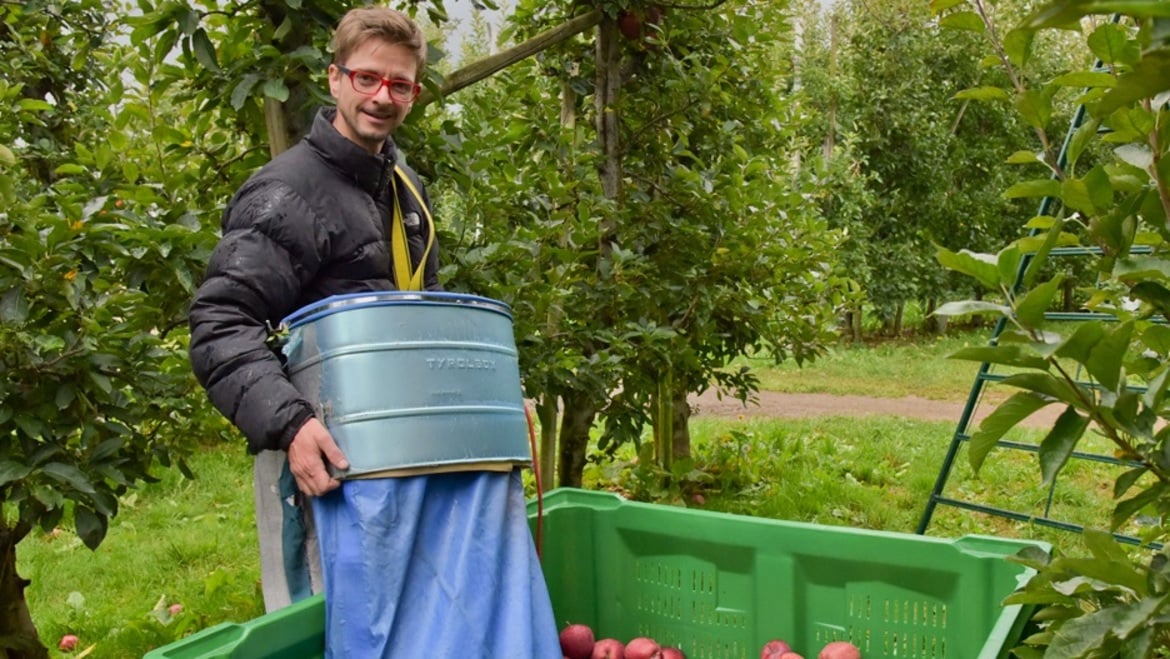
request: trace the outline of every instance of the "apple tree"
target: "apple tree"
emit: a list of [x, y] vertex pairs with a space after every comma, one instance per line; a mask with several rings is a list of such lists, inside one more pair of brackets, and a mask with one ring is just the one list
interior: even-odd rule
[[[983, 35], [1003, 76], [972, 93], [990, 102], [1011, 103], [1034, 139], [1033, 148], [1002, 156], [1024, 170], [1003, 193], [1007, 198], [1044, 199], [1040, 213], [1026, 220], [1028, 234], [994, 253], [940, 249], [939, 260], [947, 267], [969, 275], [992, 292], [987, 301], [949, 302], [939, 313], [993, 312], [1002, 316], [1007, 328], [994, 346], [964, 350], [954, 357], [1018, 367], [1003, 383], [1018, 390], [983, 421], [971, 439], [968, 458], [976, 471], [988, 460], [1002, 435], [1041, 407], [1058, 404], [1064, 410], [1038, 448], [1040, 478], [1046, 485], [1055, 480], [1089, 432], [1102, 435], [1127, 467], [1113, 483], [1113, 514], [1085, 533], [1086, 557], [1066, 556], [1032, 549], [1016, 559], [1038, 570], [1035, 578], [1006, 602], [1038, 605], [1038, 631], [1014, 651], [1020, 657], [1165, 656], [1170, 649], [1170, 555], [1165, 544], [1170, 535], [1170, 437], [1167, 386], [1170, 381], [1170, 259], [1170, 5], [1164, 2], [1111, 2], [1104, 0], [1048, 0], [1023, 21], [1002, 19], [985, 0], [933, 0], [941, 24]], [[1054, 264], [1056, 247], [1085, 247], [1095, 278], [1084, 307], [1106, 317], [1069, 324], [1051, 323], [1044, 313], [1056, 306], [1067, 271]], [[1055, 76], [1034, 76], [1031, 63], [1042, 37], [1054, 29], [1075, 31], [1101, 66], [1071, 68]], [[1084, 107], [1085, 114], [1063, 148], [1053, 134], [1062, 97]], [[1122, 532], [1139, 513], [1159, 521], [1140, 531], [1141, 547], [1124, 549], [1110, 533]]]

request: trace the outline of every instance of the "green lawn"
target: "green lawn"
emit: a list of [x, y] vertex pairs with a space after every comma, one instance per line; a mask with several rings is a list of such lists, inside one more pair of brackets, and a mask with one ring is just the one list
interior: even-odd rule
[[[225, 620], [243, 621], [261, 615], [257, 550], [252, 517], [251, 464], [240, 443], [202, 447], [190, 461], [198, 479], [184, 480], [175, 469], [161, 473], [162, 481], [127, 495], [103, 545], [94, 553], [86, 549], [69, 529], [31, 537], [18, 547], [20, 573], [34, 582], [26, 593], [43, 639], [54, 647], [63, 633], [77, 634], [92, 657], [135, 657], [188, 633]], [[738, 419], [703, 417], [693, 420], [694, 467], [681, 484], [665, 490], [634, 461], [634, 447], [624, 447], [615, 461], [595, 460], [585, 470], [586, 487], [620, 490], [629, 496], [713, 510], [811, 522], [908, 532], [916, 531], [955, 425], [892, 417], [793, 419]], [[939, 340], [887, 343], [870, 348], [840, 347], [792, 377], [795, 366], [757, 366], [766, 389], [882, 396], [914, 395], [958, 401], [967, 397], [977, 365], [942, 358], [964, 344], [981, 345], [984, 337], [972, 334]], [[1051, 491], [1041, 487], [1034, 454], [997, 450], [976, 479], [961, 454], [947, 488], [948, 495], [1020, 510], [1094, 524], [1107, 518], [1112, 470], [1100, 465], [1072, 462]], [[928, 534], [950, 537], [971, 533], [1037, 538], [1070, 548], [1078, 542], [1075, 535], [942, 506], [935, 512]], [[1044, 435], [1032, 429], [1017, 437], [1034, 443]], [[178, 603], [184, 610], [172, 617], [166, 607]]]

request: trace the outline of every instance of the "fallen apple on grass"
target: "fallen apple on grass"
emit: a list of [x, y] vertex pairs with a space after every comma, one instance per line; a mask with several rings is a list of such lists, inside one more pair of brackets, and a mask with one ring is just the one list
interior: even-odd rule
[[79, 639], [76, 635], [68, 634], [62, 637], [58, 645], [59, 650], [66, 652], [71, 652], [75, 650], [79, 643]]

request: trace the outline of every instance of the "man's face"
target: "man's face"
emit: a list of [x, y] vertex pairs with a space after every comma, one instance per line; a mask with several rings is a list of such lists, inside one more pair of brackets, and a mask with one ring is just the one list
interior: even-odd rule
[[[391, 98], [389, 89], [384, 85], [371, 96], [356, 92], [349, 77], [335, 65], [330, 65], [329, 72], [330, 93], [337, 101], [338, 112], [333, 124], [342, 135], [369, 151], [379, 154], [385, 141], [403, 121], [412, 107], [412, 103], [397, 103]], [[355, 50], [343, 64], [349, 70], [373, 73], [385, 78], [415, 81], [417, 68], [414, 56], [406, 47], [373, 38]]]

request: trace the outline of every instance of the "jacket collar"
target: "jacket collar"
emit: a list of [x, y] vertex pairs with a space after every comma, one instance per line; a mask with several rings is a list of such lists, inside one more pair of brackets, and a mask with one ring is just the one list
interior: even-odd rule
[[396, 148], [391, 137], [387, 139], [380, 154], [372, 154], [346, 138], [334, 127], [333, 122], [337, 112], [336, 108], [328, 107], [319, 109], [307, 138], [308, 144], [332, 166], [347, 176], [353, 179], [356, 185], [373, 195], [388, 181], [387, 173], [392, 170], [396, 161]]

